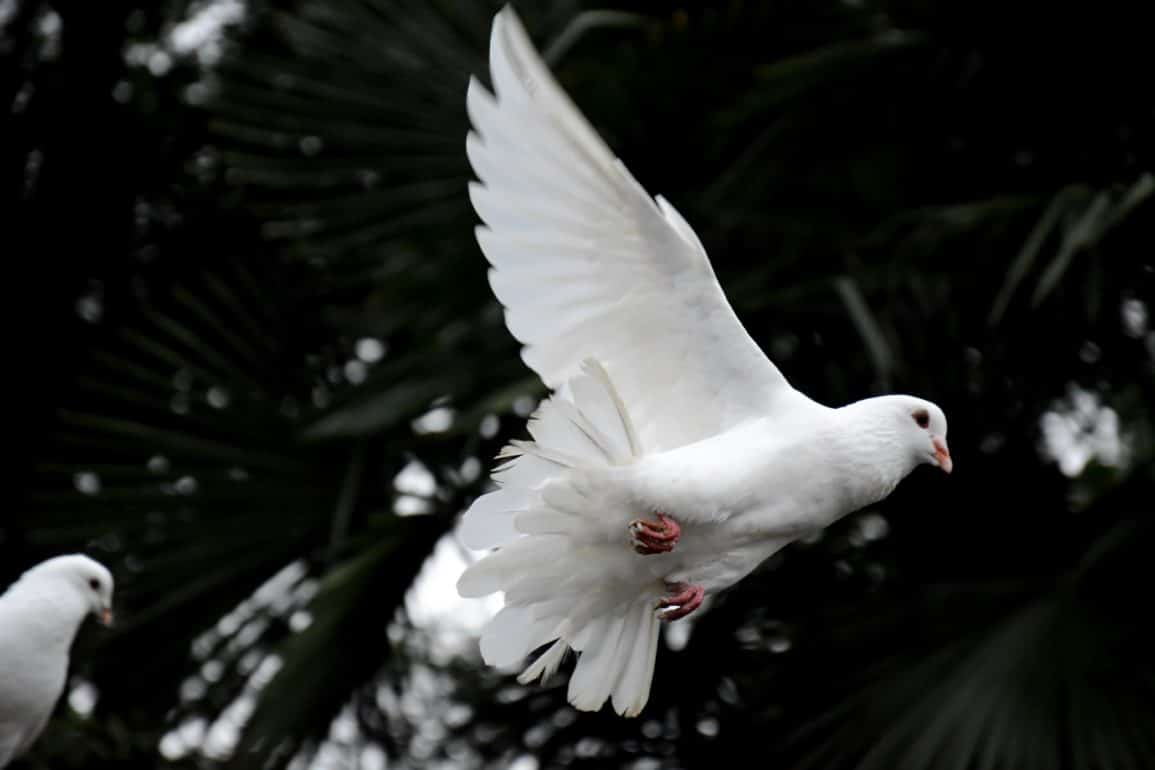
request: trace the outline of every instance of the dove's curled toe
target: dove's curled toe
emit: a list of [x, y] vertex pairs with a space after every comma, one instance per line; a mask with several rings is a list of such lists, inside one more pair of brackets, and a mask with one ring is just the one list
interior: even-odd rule
[[629, 529], [631, 544], [636, 552], [643, 554], [653, 554], [671, 552], [676, 545], [681, 532], [680, 526], [670, 517], [661, 513], [656, 514], [657, 522], [653, 522], [643, 519], [637, 519], [630, 522]]

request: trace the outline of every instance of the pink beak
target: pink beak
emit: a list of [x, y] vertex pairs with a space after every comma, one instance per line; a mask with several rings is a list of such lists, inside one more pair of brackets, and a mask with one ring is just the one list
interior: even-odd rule
[[937, 437], [933, 437], [932, 442], [936, 461], [942, 470], [949, 474], [953, 468], [953, 463], [948, 449], [945, 440]]
[[109, 608], [105, 608], [101, 610], [98, 620], [101, 624], [109, 627], [113, 625], [114, 620], [113, 611]]

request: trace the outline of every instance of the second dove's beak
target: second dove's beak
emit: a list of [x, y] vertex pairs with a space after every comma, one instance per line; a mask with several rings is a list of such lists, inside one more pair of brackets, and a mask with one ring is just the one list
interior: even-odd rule
[[99, 622], [103, 625], [109, 627], [113, 625], [114, 621], [114, 616], [111, 608], [106, 607], [101, 610], [99, 617]]
[[935, 437], [932, 441], [935, 459], [940, 468], [947, 473], [950, 474], [953, 468], [953, 463], [948, 449], [945, 440]]

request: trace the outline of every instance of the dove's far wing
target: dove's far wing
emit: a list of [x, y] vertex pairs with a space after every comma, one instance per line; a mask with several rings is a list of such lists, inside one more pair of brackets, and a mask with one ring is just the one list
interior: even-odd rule
[[513, 335], [524, 344], [523, 359], [555, 390], [577, 373], [584, 358], [596, 358], [607, 368], [647, 451], [667, 449], [711, 436], [751, 417], [767, 415], [806, 399], [793, 389], [746, 332], [722, 292], [701, 242], [683, 218], [663, 198], [651, 198], [610, 150], [548, 72], [514, 13], [507, 7], [494, 18], [489, 61], [496, 96], [472, 79], [466, 100], [474, 131], [467, 136], [467, 154], [480, 183], [470, 184], [472, 203], [485, 225], [478, 228], [477, 239], [490, 264], [490, 284], [506, 311], [506, 322]]

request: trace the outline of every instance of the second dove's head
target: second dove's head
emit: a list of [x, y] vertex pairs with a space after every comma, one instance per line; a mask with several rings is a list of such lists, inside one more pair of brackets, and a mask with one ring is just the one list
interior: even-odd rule
[[28, 572], [27, 577], [39, 580], [53, 581], [63, 584], [83, 599], [92, 614], [105, 625], [111, 625], [113, 620], [112, 603], [114, 584], [113, 577], [107, 568], [89, 557], [79, 554], [71, 554], [50, 559], [38, 565]]

